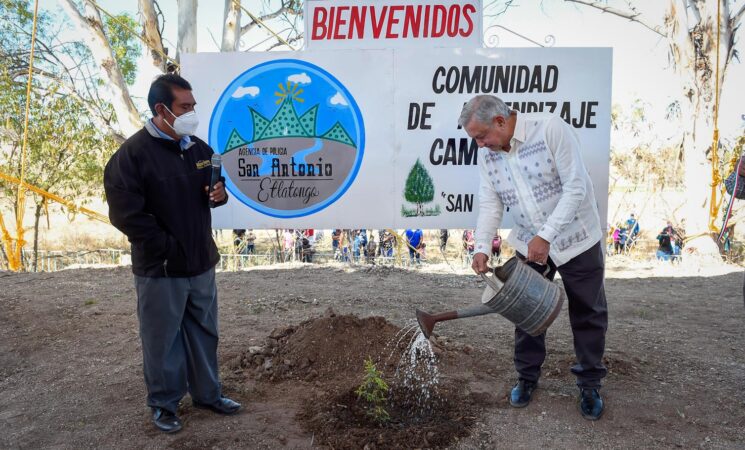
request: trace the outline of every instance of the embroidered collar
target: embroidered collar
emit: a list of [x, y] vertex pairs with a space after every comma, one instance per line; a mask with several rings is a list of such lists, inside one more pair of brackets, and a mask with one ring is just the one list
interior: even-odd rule
[[512, 139], [510, 140], [515, 140], [521, 143], [525, 143], [527, 131], [527, 126], [526, 121], [521, 113], [517, 113], [516, 117], [516, 121], [514, 129]]

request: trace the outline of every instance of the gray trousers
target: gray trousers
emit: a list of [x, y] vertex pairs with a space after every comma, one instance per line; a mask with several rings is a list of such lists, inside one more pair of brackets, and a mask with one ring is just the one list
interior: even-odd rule
[[193, 400], [203, 403], [215, 403], [221, 396], [218, 374], [217, 355], [218, 336], [217, 297], [214, 267], [208, 271], [197, 276], [185, 278], [155, 278], [135, 276], [135, 285], [138, 303], [138, 314], [143, 353], [144, 376], [148, 391], [147, 406], [159, 407], [175, 413], [180, 400], [188, 390]]
[[[581, 388], [600, 388], [602, 378], [606, 376], [607, 370], [602, 361], [605, 345], [605, 336], [608, 324], [606, 299], [604, 291], [604, 261], [600, 241], [596, 245], [557, 268], [549, 257], [548, 263], [549, 270], [547, 277], [552, 280], [558, 270], [561, 276], [567, 296], [569, 317], [573, 334], [576, 363], [571, 369], [577, 378], [577, 385]], [[515, 343], [514, 362], [519, 378], [536, 382], [540, 376], [541, 368], [546, 356], [545, 333], [536, 337], [531, 336], [516, 326], [515, 333]], [[547, 266], [529, 263], [534, 270], [544, 273]]]

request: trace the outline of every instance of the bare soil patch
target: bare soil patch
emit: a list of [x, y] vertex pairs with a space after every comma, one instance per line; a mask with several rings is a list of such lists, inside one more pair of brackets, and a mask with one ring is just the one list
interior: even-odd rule
[[[254, 448], [458, 448], [745, 448], [745, 310], [742, 298], [742, 272], [696, 272], [686, 275], [647, 277], [639, 271], [609, 270], [606, 288], [610, 313], [606, 358], [609, 372], [602, 391], [608, 407], [602, 420], [592, 423], [582, 419], [577, 409], [577, 391], [570, 369], [575, 357], [566, 310], [547, 333], [548, 356], [534, 401], [525, 409], [511, 409], [506, 399], [515, 378], [512, 360], [513, 327], [497, 314], [442, 323], [435, 330], [442, 405], [418, 423], [407, 417], [407, 404], [391, 408], [391, 425], [371, 425], [358, 405], [352, 388], [362, 380], [362, 359], [377, 355], [420, 308], [437, 312], [478, 303], [484, 285], [471, 274], [383, 268], [351, 270], [343, 268], [308, 266], [264, 268], [237, 273], [218, 273], [220, 300], [220, 362], [225, 394], [243, 403], [244, 411], [228, 418], [193, 408], [187, 395], [179, 410], [186, 428], [172, 437], [154, 430], [147, 411], [132, 275], [128, 268], [74, 270], [52, 273], [0, 275], [0, 448]], [[384, 374], [391, 369], [383, 358]], [[334, 318], [325, 312], [333, 307]]]

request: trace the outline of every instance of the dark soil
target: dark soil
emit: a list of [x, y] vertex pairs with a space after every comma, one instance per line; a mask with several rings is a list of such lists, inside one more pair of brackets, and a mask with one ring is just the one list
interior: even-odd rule
[[[417, 400], [417, 393], [407, 389], [396, 375], [401, 355], [417, 330], [409, 328], [403, 330], [380, 317], [359, 318], [353, 315], [338, 315], [329, 308], [322, 317], [307, 320], [296, 326], [279, 327], [272, 331], [262, 347], [253, 347], [240, 355], [240, 367], [248, 369], [257, 379], [272, 382], [291, 380], [300, 383], [316, 381], [317, 394], [304, 399], [298, 418], [303, 428], [314, 435], [316, 443], [337, 449], [380, 448], [439, 448], [449, 445], [456, 438], [466, 436], [476, 417], [475, 406], [466, 399], [467, 392], [459, 388], [453, 377], [457, 373], [442, 373], [446, 381], [438, 383], [432, 397], [422, 406]], [[369, 405], [354, 392], [361, 382], [364, 374], [364, 361], [370, 357], [391, 389], [384, 407], [391, 419], [381, 423], [368, 413]], [[437, 352], [442, 355], [448, 349], [436, 344]]]
[[438, 397], [426, 414], [412, 414], [410, 405], [402, 405], [394, 402], [385, 406], [391, 417], [387, 423], [379, 424], [368, 414], [363, 403], [351, 389], [338, 395], [331, 393], [320, 401], [310, 401], [305, 403], [299, 418], [305, 429], [315, 434], [320, 443], [336, 449], [377, 449], [443, 448], [447, 446], [457, 439], [469, 435], [471, 427], [477, 418], [475, 408], [468, 402], [464, 391], [458, 391], [454, 383], [450, 382], [447, 387], [441, 387], [438, 391]]
[[[579, 416], [576, 385], [570, 370], [574, 353], [566, 309], [547, 332], [548, 355], [534, 400], [524, 409], [511, 409], [506, 398], [515, 379], [512, 357], [514, 328], [498, 314], [440, 323], [435, 327], [441, 403], [428, 415], [410, 415], [412, 408], [397, 391], [392, 392], [391, 422], [383, 426], [371, 422], [352, 391], [362, 378], [364, 357], [376, 359], [391, 337], [413, 320], [415, 307], [436, 313], [474, 304], [481, 296], [483, 285], [476, 276], [384, 268], [353, 270], [309, 266], [300, 268], [265, 268], [236, 273], [219, 273], [217, 279], [220, 298], [220, 369], [225, 394], [243, 404], [242, 413], [226, 417], [192, 407], [188, 394], [177, 411], [186, 426], [176, 435], [165, 435], [154, 429], [147, 409], [132, 274], [128, 268], [29, 274], [0, 273], [0, 448], [126, 449], [220, 449], [444, 447], [456, 449], [610, 449], [745, 448], [745, 311], [742, 300], [742, 272], [713, 276], [622, 278], [609, 272], [606, 280], [609, 320], [605, 361], [610, 371], [601, 391], [607, 406], [602, 419], [592, 423]], [[392, 361], [380, 357], [378, 366], [393, 383]]]

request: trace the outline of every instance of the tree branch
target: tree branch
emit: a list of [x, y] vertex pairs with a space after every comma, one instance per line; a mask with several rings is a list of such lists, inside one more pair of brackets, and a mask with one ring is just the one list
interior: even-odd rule
[[[510, 7], [514, 7], [514, 0], [505, 0], [504, 4], [500, 6], [500, 2], [498, 1], [491, 2], [483, 7], [483, 12], [484, 17], [497, 17], [505, 14]], [[492, 9], [502, 8], [494, 13], [487, 14], [487, 10], [491, 8]]]
[[737, 12], [732, 16], [731, 23], [731, 28], [734, 29], [738, 27], [742, 19], [745, 14], [745, 4], [743, 4]]
[[607, 6], [603, 5], [599, 2], [587, 0], [563, 0], [566, 2], [576, 3], [598, 9], [604, 12], [628, 19], [629, 21], [636, 22], [653, 32], [663, 37], [667, 36], [659, 30], [658, 27], [653, 27], [640, 19], [641, 13], [623, 11]]
[[[687, 12], [690, 8], [691, 13], [694, 15], [694, 24], [688, 23], [687, 27], [690, 29], [697, 25], [701, 22], [701, 12], [697, 5], [695, 1], [687, 0], [681, 0], [682, 6], [687, 16]], [[717, 0], [715, 1], [721, 1]]]
[[[257, 18], [263, 22], [273, 19], [280, 16], [284, 14], [288, 14], [297, 15], [298, 13], [296, 10], [290, 7], [282, 6], [280, 9]], [[248, 32], [256, 27], [260, 26], [257, 22], [251, 21], [250, 23], [241, 27], [240, 35], [242, 36]]]
[[[291, 44], [303, 38], [303, 34], [296, 36], [292, 38], [286, 39], [289, 44]], [[265, 51], [269, 51], [274, 48], [287, 45], [281, 42], [276, 42], [265, 50]]]
[[154, 66], [165, 72], [167, 63], [166, 59], [162, 55], [166, 53], [163, 44], [162, 37], [159, 26], [158, 16], [155, 9], [155, 0], [139, 0], [139, 7], [142, 20], [142, 36], [148, 43], [151, 55], [151, 59]]

